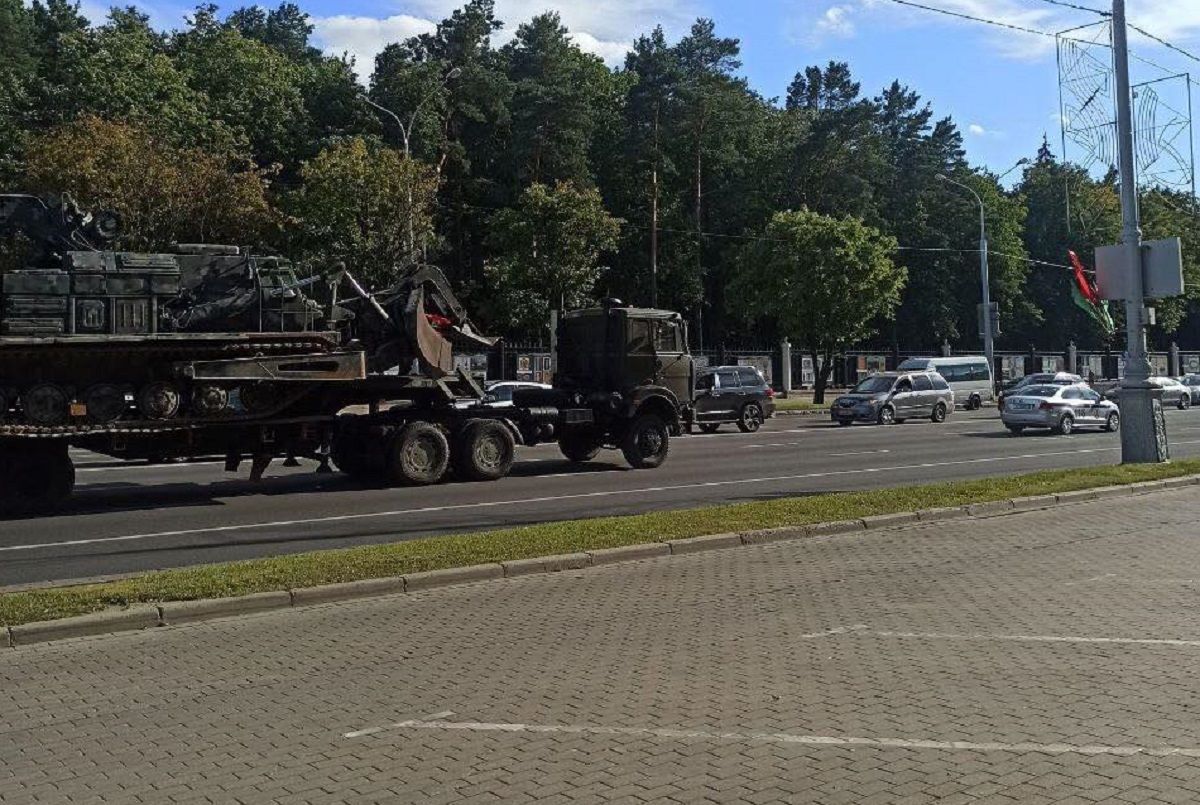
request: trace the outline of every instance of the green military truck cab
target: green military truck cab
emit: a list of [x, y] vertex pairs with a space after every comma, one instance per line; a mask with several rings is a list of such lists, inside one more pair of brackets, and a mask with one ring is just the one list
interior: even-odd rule
[[614, 300], [607, 300], [603, 306], [566, 313], [559, 322], [555, 391], [574, 398], [574, 404], [591, 411], [563, 424], [558, 435], [560, 449], [568, 459], [578, 462], [591, 460], [602, 446], [621, 450], [633, 468], [658, 467], [667, 457], [670, 437], [679, 435], [690, 421], [694, 384], [694, 365], [688, 350], [686, 324], [680, 314], [670, 311], [622, 306]]

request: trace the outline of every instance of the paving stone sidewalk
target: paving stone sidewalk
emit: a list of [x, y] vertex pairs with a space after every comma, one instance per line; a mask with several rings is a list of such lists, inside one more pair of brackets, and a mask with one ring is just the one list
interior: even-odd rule
[[1050, 510], [680, 556], [112, 636], [22, 647], [0, 654], [0, 802], [239, 803], [678, 802], [818, 803], [1037, 802], [1200, 802], [1200, 496], [1191, 488]]

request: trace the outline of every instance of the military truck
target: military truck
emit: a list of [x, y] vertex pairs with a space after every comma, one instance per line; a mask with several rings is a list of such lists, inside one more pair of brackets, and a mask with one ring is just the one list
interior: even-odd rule
[[[657, 467], [689, 417], [693, 373], [683, 321], [676, 313], [627, 307], [612, 299], [599, 308], [569, 313], [560, 321], [558, 379], [552, 391], [519, 397], [512, 408], [490, 408], [478, 383], [454, 366], [453, 349], [487, 350], [496, 342], [478, 333], [440, 271], [431, 266], [409, 265], [390, 288], [370, 293], [341, 265], [321, 278], [299, 278], [289, 261], [233, 246], [182, 243], [154, 255], [111, 249], [120, 225], [116, 216], [83, 212], [69, 200], [0, 195], [0, 235], [18, 233], [35, 247], [26, 266], [0, 277], [0, 511], [20, 512], [52, 508], [69, 496], [75, 482], [70, 446], [122, 459], [162, 459], [224, 454], [230, 472], [250, 458], [252, 478], [259, 479], [274, 456], [309, 457], [369, 483], [430, 484], [446, 479], [495, 480], [509, 473], [516, 447], [556, 439], [568, 460], [588, 461], [603, 447], [619, 449], [633, 467]], [[323, 303], [314, 299], [313, 288], [327, 282], [331, 293]]]

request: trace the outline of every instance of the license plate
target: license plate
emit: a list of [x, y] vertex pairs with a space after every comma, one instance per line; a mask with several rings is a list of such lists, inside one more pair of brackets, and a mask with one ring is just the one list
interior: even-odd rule
[[1033, 404], [1021, 403], [1013, 403], [1008, 406], [1013, 410], [1029, 410], [1033, 408]]

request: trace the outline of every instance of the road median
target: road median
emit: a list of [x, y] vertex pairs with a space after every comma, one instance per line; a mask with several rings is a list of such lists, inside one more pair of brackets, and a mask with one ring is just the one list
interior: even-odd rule
[[[760, 501], [694, 509], [548, 523], [473, 534], [423, 538], [382, 545], [331, 550], [156, 572], [109, 582], [26, 590], [0, 595], [0, 644], [15, 646], [65, 637], [257, 612], [283, 607], [386, 594], [404, 594], [424, 589], [520, 575], [583, 569], [627, 560], [817, 536], [858, 532], [954, 517], [989, 516], [1200, 483], [1200, 459], [1162, 465], [1133, 465], [1050, 471], [984, 479]], [[158, 620], [141, 616], [147, 607], [158, 610]], [[134, 608], [138, 617], [119, 617]]]

